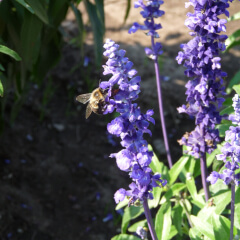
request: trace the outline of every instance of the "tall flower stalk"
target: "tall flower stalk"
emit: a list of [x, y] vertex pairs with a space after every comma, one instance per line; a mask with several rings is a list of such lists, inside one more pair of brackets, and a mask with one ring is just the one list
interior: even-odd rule
[[153, 175], [149, 165], [152, 159], [153, 153], [148, 150], [148, 143], [143, 137], [144, 133], [152, 134], [148, 127], [150, 122], [155, 123], [152, 117], [153, 113], [153, 110], [148, 110], [145, 114], [141, 113], [140, 107], [134, 102], [138, 97], [140, 90], [140, 86], [139, 84], [141, 80], [140, 76], [135, 76], [137, 72], [135, 69], [132, 69], [133, 64], [125, 55], [126, 51], [119, 49], [119, 45], [113, 41], [108, 39], [104, 45], [105, 50], [104, 55], [109, 58], [104, 67], [104, 74], [110, 74], [113, 76], [107, 81], [100, 82], [100, 87], [108, 92], [106, 98], [106, 108], [104, 114], [110, 113], [114, 111], [114, 110], [120, 114], [107, 125], [108, 132], [121, 138], [121, 144], [123, 149], [117, 153], [110, 154], [110, 157], [115, 157], [118, 167], [123, 171], [128, 172], [132, 182], [129, 186], [129, 191], [122, 188], [117, 191], [114, 196], [115, 202], [118, 203], [127, 197], [129, 201], [129, 205], [142, 203], [144, 207], [144, 210], [152, 238], [152, 239], [157, 240], [156, 236], [147, 202], [148, 199], [153, 199], [152, 191], [154, 187], [161, 187], [165, 185], [166, 181], [162, 180], [160, 174], [156, 173]]
[[157, 90], [160, 116], [162, 128], [164, 140], [167, 156], [169, 167], [171, 168], [173, 164], [172, 161], [169, 145], [164, 115], [163, 104], [162, 98], [161, 85], [160, 72], [158, 62], [158, 56], [162, 54], [162, 47], [161, 43], [155, 41], [156, 38], [159, 38], [158, 30], [162, 28], [161, 24], [155, 23], [155, 18], [161, 17], [164, 13], [164, 11], [160, 10], [160, 6], [164, 3], [160, 0], [146, 0], [146, 6], [143, 1], [144, 0], [139, 0], [134, 2], [134, 7], [136, 8], [140, 7], [144, 10], [140, 11], [142, 16], [145, 20], [143, 25], [138, 24], [140, 23], [135, 22], [131, 28], [129, 29], [129, 33], [135, 33], [138, 29], [142, 30], [147, 31], [146, 35], [151, 37], [151, 49], [146, 47], [145, 51], [148, 56], [153, 59], [154, 63], [156, 78]]
[[233, 238], [234, 212], [235, 198], [235, 186], [239, 186], [240, 182], [240, 173], [236, 173], [236, 170], [240, 168], [240, 97], [236, 94], [233, 98], [233, 105], [235, 113], [229, 116], [229, 120], [234, 124], [238, 125], [236, 127], [232, 126], [230, 128], [226, 133], [225, 138], [226, 143], [224, 145], [221, 150], [222, 153], [216, 156], [217, 160], [222, 160], [225, 164], [225, 168], [222, 173], [220, 173], [213, 171], [207, 179], [211, 184], [215, 184], [218, 179], [221, 179], [226, 185], [231, 184], [231, 219], [230, 240], [234, 239]]
[[179, 143], [187, 146], [187, 152], [196, 158], [200, 158], [202, 175], [202, 181], [205, 193], [206, 202], [209, 198], [209, 192], [206, 180], [207, 173], [206, 160], [206, 153], [210, 153], [216, 148], [216, 144], [220, 141], [218, 130], [214, 127], [222, 121], [218, 109], [222, 104], [224, 100], [221, 96], [224, 95], [223, 78], [228, 75], [221, 70], [220, 55], [221, 51], [225, 50], [225, 46], [224, 42], [228, 36], [219, 34], [222, 31], [226, 31], [225, 25], [227, 21], [218, 17], [219, 15], [224, 14], [229, 17], [227, 9], [229, 6], [228, 1], [232, 3], [232, 0], [189, 0], [185, 7], [193, 6], [195, 12], [186, 14], [188, 17], [184, 24], [191, 30], [190, 35], [195, 37], [187, 43], [181, 45], [182, 50], [176, 58], [179, 64], [183, 63], [186, 68], [185, 73], [187, 77], [191, 78], [186, 85], [187, 90], [186, 92], [188, 104], [177, 109], [181, 113], [186, 113], [195, 118], [196, 128], [190, 133], [185, 134]]

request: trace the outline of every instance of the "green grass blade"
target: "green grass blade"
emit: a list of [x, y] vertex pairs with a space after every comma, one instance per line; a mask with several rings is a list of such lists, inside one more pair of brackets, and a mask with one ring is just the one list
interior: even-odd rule
[[20, 56], [13, 50], [5, 46], [1, 45], [0, 46], [0, 52], [5, 54], [13, 58], [17, 61], [18, 61], [22, 60]]

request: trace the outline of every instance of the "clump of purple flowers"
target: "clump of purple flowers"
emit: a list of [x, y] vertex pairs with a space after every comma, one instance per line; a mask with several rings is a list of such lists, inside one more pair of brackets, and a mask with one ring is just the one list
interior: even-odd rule
[[162, 52], [162, 47], [161, 43], [154, 43], [153, 39], [155, 38], [159, 38], [159, 35], [157, 31], [158, 30], [162, 28], [161, 24], [157, 23], [156, 24], [154, 19], [162, 16], [165, 12], [161, 10], [160, 11], [160, 7], [164, 2], [160, 0], [147, 0], [145, 5], [143, 1], [144, 0], [139, 0], [134, 2], [134, 7], [137, 8], [141, 7], [143, 9], [140, 13], [145, 20], [144, 25], [138, 24], [140, 23], [135, 22], [128, 32], [131, 33], [135, 33], [138, 29], [142, 30], [147, 31], [146, 34], [147, 36], [151, 36], [152, 40], [152, 49], [148, 48], [145, 48], [145, 50], [146, 54], [154, 60], [156, 60], [158, 55], [161, 55], [163, 51]]
[[193, 6], [195, 11], [187, 14], [188, 18], [185, 22], [185, 25], [192, 31], [190, 35], [195, 37], [186, 44], [182, 44], [181, 47], [184, 51], [180, 51], [177, 57], [177, 60], [179, 64], [183, 63], [186, 68], [185, 75], [193, 79], [186, 84], [187, 91], [186, 92], [188, 104], [177, 109], [181, 113], [186, 113], [195, 118], [196, 127], [190, 134], [186, 134], [181, 140], [180, 143], [188, 146], [188, 153], [197, 158], [202, 157], [206, 152], [210, 153], [216, 148], [216, 144], [220, 141], [218, 129], [216, 131], [215, 126], [221, 122], [221, 117], [219, 114], [218, 109], [222, 104], [224, 100], [223, 98], [218, 96], [224, 95], [223, 79], [228, 75], [221, 70], [221, 64], [219, 55], [221, 51], [225, 50], [225, 46], [224, 42], [227, 38], [227, 35], [219, 35], [221, 31], [226, 31], [225, 25], [227, 20], [218, 18], [219, 15], [224, 14], [229, 17], [228, 11], [226, 10], [229, 6], [228, 2], [232, 2], [232, 0], [218, 0], [214, 1], [210, 0], [190, 0], [186, 5], [186, 7]]
[[235, 185], [239, 185], [240, 181], [240, 173], [236, 174], [235, 171], [240, 168], [240, 99], [238, 95], [236, 94], [233, 98], [233, 105], [235, 112], [235, 114], [230, 115], [228, 119], [232, 121], [232, 123], [237, 125], [236, 127], [232, 126], [230, 128], [226, 133], [225, 138], [226, 143], [224, 145], [221, 150], [223, 154], [216, 155], [217, 160], [223, 160], [225, 164], [225, 168], [222, 173], [217, 173], [219, 172], [213, 171], [211, 174], [207, 179], [211, 184], [215, 184], [218, 179], [221, 179], [227, 185], [234, 181]]
[[169, 146], [164, 114], [162, 96], [161, 89], [160, 72], [158, 64], [158, 57], [163, 53], [162, 46], [159, 42], [155, 43], [155, 38], [159, 38], [158, 30], [162, 28], [161, 24], [155, 22], [155, 19], [161, 17], [166, 12], [160, 10], [160, 6], [164, 3], [162, 0], [149, 0], [143, 1], [144, 0], [139, 0], [134, 2], [134, 8], [142, 8], [141, 15], [145, 20], [144, 25], [138, 24], [140, 23], [135, 22], [128, 32], [131, 33], [135, 33], [138, 29], [147, 31], [146, 35], [151, 37], [151, 48], [145, 48], [145, 52], [154, 62], [155, 71], [156, 77], [156, 81], [158, 97], [159, 110], [163, 134], [164, 142], [166, 150], [168, 162], [170, 169], [173, 165]]
[[103, 89], [108, 89], [108, 95], [106, 98], [107, 105], [104, 114], [110, 113], [116, 110], [120, 115], [110, 122], [107, 127], [109, 133], [121, 138], [121, 144], [124, 148], [120, 152], [109, 155], [111, 157], [115, 157], [118, 167], [123, 171], [128, 172], [133, 181], [129, 186], [131, 190], [126, 190], [122, 188], [117, 191], [114, 196], [116, 203], [122, 201], [126, 196], [130, 199], [128, 203], [133, 204], [138, 200], [142, 201], [145, 199], [152, 199], [153, 197], [151, 192], [154, 187], [164, 186], [167, 181], [162, 180], [160, 174], [152, 175], [152, 171], [149, 167], [153, 155], [152, 152], [148, 151], [148, 142], [143, 138], [143, 134], [147, 133], [151, 135], [151, 131], [148, 128], [150, 122], [155, 123], [153, 118], [151, 117], [153, 114], [153, 110], [148, 110], [145, 114], [141, 113], [140, 108], [137, 103], [133, 103], [138, 97], [140, 90], [140, 84], [141, 79], [139, 76], [135, 76], [137, 72], [136, 70], [132, 69], [133, 64], [125, 55], [126, 51], [119, 49], [119, 45], [113, 41], [108, 39], [104, 45], [105, 50], [104, 55], [109, 58], [104, 67], [104, 74], [113, 74], [109, 81], [100, 82], [100, 87]]

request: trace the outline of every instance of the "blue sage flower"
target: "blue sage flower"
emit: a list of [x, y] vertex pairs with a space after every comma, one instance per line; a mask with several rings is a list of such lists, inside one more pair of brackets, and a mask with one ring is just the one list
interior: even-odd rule
[[148, 110], [144, 115], [141, 111], [139, 106], [133, 102], [137, 99], [140, 92], [140, 84], [141, 79], [139, 76], [135, 76], [137, 72], [135, 69], [132, 69], [133, 64], [125, 55], [126, 51], [119, 49], [119, 45], [113, 41], [108, 39], [104, 45], [105, 50], [104, 55], [108, 57], [108, 60], [104, 66], [104, 74], [113, 74], [109, 81], [104, 81], [99, 84], [102, 89], [108, 89], [108, 94], [106, 98], [106, 108], [104, 114], [110, 113], [114, 111], [114, 110], [120, 114], [107, 125], [107, 131], [111, 134], [121, 138], [121, 144], [123, 149], [117, 153], [110, 154], [110, 157], [114, 157], [116, 159], [117, 165], [122, 171], [128, 172], [133, 181], [129, 186], [131, 190], [126, 190], [122, 188], [117, 191], [114, 196], [116, 203], [123, 201], [125, 197], [128, 197], [130, 205], [134, 203], [138, 200], [142, 202], [144, 198], [151, 199], [153, 198], [152, 191], [154, 187], [160, 187], [165, 185], [167, 182], [161, 179], [161, 175], [157, 173], [153, 175], [151, 170], [149, 167], [153, 154], [152, 152], [148, 151], [148, 143], [143, 137], [144, 133], [152, 134], [148, 128], [150, 122], [154, 124], [155, 122], [152, 116], [154, 112], [152, 110]]
[[235, 124], [238, 126], [231, 126], [229, 130], [227, 132], [226, 130], [225, 140], [226, 142], [220, 151], [223, 152], [215, 157], [219, 160], [222, 160], [225, 164], [225, 168], [222, 173], [219, 173], [215, 171], [211, 173], [207, 180], [213, 184], [219, 179], [223, 180], [224, 184], [229, 184], [234, 181], [235, 185], [239, 185], [240, 181], [240, 174], [235, 173], [236, 170], [240, 168], [240, 116], [239, 118], [240, 110], [240, 99], [239, 97], [236, 93], [233, 99], [233, 105], [235, 113], [229, 116], [229, 120], [231, 120], [233, 124]]
[[[160, 11], [160, 7], [164, 2], [160, 0], [145, 0], [146, 4], [144, 4], [143, 0], [137, 0], [139, 1], [135, 1], [134, 6], [136, 8], [142, 8], [141, 14], [144, 19], [145, 19], [144, 24], [145, 25], [142, 25], [136, 22], [133, 25], [128, 31], [130, 34], [135, 32], [140, 29], [141, 30], [147, 31], [145, 35], [150, 36], [153, 38], [159, 38], [159, 35], [157, 31], [158, 30], [162, 28], [161, 24], [155, 23], [155, 19], [162, 16], [165, 12], [161, 10]], [[148, 48], [145, 48], [145, 52], [148, 56], [154, 60], [157, 59], [157, 56], [161, 55], [163, 51], [162, 52], [162, 47], [161, 43], [157, 43], [153, 44], [152, 49]]]
[[193, 78], [186, 85], [187, 90], [186, 92], [188, 104], [177, 109], [181, 113], [186, 113], [190, 116], [195, 118], [196, 127], [191, 133], [187, 134], [180, 140], [180, 144], [185, 144], [188, 148], [188, 153], [197, 158], [203, 156], [206, 152], [210, 153], [216, 148], [216, 144], [220, 141], [218, 129], [217, 131], [214, 127], [222, 121], [218, 109], [222, 104], [224, 100], [221, 96], [225, 95], [223, 84], [223, 79], [228, 75], [221, 70], [221, 59], [219, 55], [221, 51], [225, 50], [225, 46], [224, 42], [228, 36], [219, 34], [222, 31], [226, 31], [225, 25], [227, 21], [218, 17], [219, 15], [223, 14], [229, 17], [227, 9], [229, 6], [228, 2], [232, 2], [232, 0], [218, 0], [214, 1], [210, 0], [189, 0], [185, 7], [194, 6], [194, 13], [188, 13], [185, 25], [191, 30], [190, 35], [195, 37], [187, 43], [181, 45], [182, 51], [181, 50], [176, 58], [179, 64], [183, 63], [186, 68], [185, 73], [186, 77]]

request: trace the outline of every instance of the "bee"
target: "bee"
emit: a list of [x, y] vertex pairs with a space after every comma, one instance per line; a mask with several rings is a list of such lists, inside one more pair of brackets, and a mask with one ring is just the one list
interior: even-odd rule
[[210, 199], [208, 203], [208, 207], [215, 206], [216, 206], [214, 202], [214, 201], [213, 197], [212, 199]]
[[103, 114], [106, 105], [105, 101], [107, 94], [108, 89], [96, 88], [92, 93], [82, 94], [76, 97], [76, 100], [84, 104], [88, 103], [86, 110], [86, 119], [90, 116], [92, 112], [96, 113], [97, 114]]

